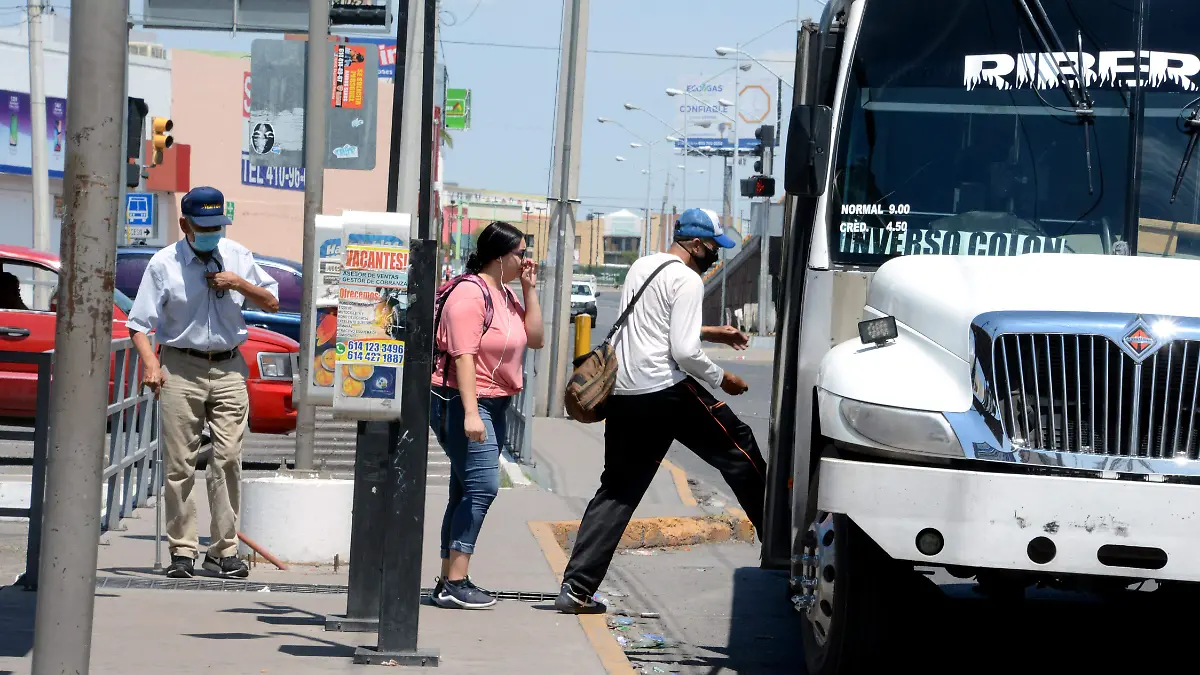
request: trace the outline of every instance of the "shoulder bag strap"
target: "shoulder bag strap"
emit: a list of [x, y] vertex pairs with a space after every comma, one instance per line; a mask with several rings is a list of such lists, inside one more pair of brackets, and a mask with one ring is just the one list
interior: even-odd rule
[[670, 265], [683, 262], [679, 259], [674, 259], [664, 263], [654, 270], [638, 292], [634, 295], [629, 304], [613, 326], [605, 340], [606, 343], [611, 342], [616, 333], [624, 324], [640, 299], [657, 275]]

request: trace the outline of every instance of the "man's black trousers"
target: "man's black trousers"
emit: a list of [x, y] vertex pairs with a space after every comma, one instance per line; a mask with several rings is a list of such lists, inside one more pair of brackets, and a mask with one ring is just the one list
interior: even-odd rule
[[715, 399], [705, 387], [690, 377], [666, 390], [635, 396], [613, 396], [608, 399], [605, 438], [605, 464], [600, 487], [585, 512], [564, 578], [574, 592], [589, 596], [597, 591], [606, 573], [624, 531], [673, 442], [678, 441], [721, 472], [754, 527], [761, 533], [766, 467], [752, 431], [726, 404]]

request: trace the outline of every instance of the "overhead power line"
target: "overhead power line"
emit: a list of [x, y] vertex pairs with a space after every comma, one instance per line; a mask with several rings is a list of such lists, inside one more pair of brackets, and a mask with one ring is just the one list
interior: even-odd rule
[[[696, 60], [729, 61], [728, 57], [684, 54], [628, 51], [624, 50], [588, 49], [588, 54], [623, 56], [649, 58], [689, 59]], [[445, 40], [445, 44], [452, 44], [470, 46], [540, 51], [559, 51], [559, 47], [538, 45], [524, 45], [505, 43], [487, 42], [460, 40]], [[792, 61], [777, 59], [759, 59], [764, 62], [781, 63], [792, 63]]]

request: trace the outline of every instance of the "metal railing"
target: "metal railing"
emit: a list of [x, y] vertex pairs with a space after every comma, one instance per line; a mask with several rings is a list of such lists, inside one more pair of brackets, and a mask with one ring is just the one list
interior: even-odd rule
[[141, 360], [129, 337], [112, 341], [111, 389], [107, 410], [109, 432], [108, 437], [108, 462], [101, 476], [107, 483], [106, 509], [101, 520], [102, 532], [111, 529], [145, 502], [147, 497], [157, 493], [161, 464], [158, 460], [161, 435], [161, 424], [159, 406], [154, 393], [141, 387]]
[[[96, 451], [106, 453], [107, 460], [101, 475], [108, 488], [100, 523], [102, 532], [118, 528], [121, 520], [130, 515], [135, 508], [144, 505], [149, 496], [159, 494], [162, 477], [160, 444], [161, 424], [158, 401], [150, 391], [141, 391], [141, 360], [128, 337], [111, 342], [110, 389], [107, 405], [107, 432], [104, 446], [98, 446]], [[54, 352], [37, 353], [0, 351], [0, 363], [37, 365], [36, 408], [32, 432], [0, 430], [0, 440], [33, 441], [33, 453], [29, 508], [0, 508], [0, 517], [28, 518], [26, 570], [19, 581], [26, 589], [35, 590], [38, 583], [46, 462], [51, 424], [50, 409]]]
[[31, 364], [36, 366], [37, 377], [34, 427], [32, 431], [0, 430], [0, 440], [32, 441], [33, 447], [30, 504], [29, 508], [0, 508], [0, 517], [29, 518], [26, 553], [26, 571], [18, 581], [28, 589], [36, 589], [40, 556], [42, 513], [44, 500], [46, 461], [48, 448], [51, 377], [53, 366], [53, 352], [32, 353], [28, 352], [0, 351], [0, 364]]
[[505, 448], [518, 464], [530, 464], [532, 460], [532, 445], [534, 398], [534, 390], [536, 379], [534, 363], [536, 356], [532, 351], [526, 349], [523, 367], [523, 389], [514, 399], [507, 412], [507, 430]]

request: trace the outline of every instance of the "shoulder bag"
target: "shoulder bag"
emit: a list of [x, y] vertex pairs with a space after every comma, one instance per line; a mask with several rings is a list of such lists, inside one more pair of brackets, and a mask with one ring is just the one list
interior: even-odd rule
[[657, 275], [670, 265], [683, 262], [677, 258], [662, 264], [652, 273], [615, 323], [603, 343], [590, 352], [576, 359], [573, 364], [574, 369], [566, 387], [565, 404], [568, 416], [573, 420], [585, 423], [595, 423], [605, 419], [605, 404], [614, 389], [618, 365], [617, 357], [611, 343], [616, 333], [625, 323], [640, 299]]

